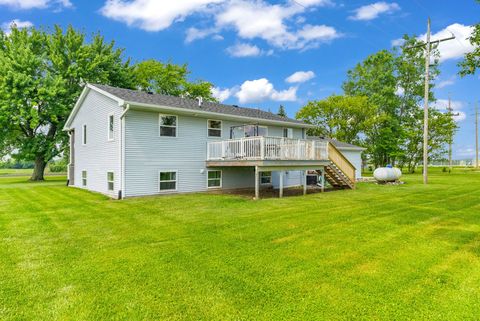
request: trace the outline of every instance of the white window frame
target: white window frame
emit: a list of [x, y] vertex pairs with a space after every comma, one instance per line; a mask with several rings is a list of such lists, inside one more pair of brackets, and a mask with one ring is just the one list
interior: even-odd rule
[[[286, 138], [293, 138], [293, 128], [289, 128], [285, 127], [284, 129], [283, 127], [282, 137]], [[287, 131], [287, 136], [285, 137], [285, 131]]]
[[[158, 173], [158, 191], [161, 193], [165, 193], [174, 192], [178, 191], [178, 170], [159, 170]], [[175, 174], [175, 180], [161, 181], [160, 176], [160, 175], [163, 171], [163, 173], [167, 173], [174, 172]], [[160, 183], [163, 182], [175, 182], [175, 189], [162, 190], [160, 186], [161, 185]]]
[[[260, 184], [263, 185], [271, 185], [272, 183], [272, 172], [270, 171], [266, 171], [264, 172], [260, 172], [260, 178], [259, 176], [260, 182]], [[264, 173], [270, 173], [270, 175], [265, 177], [269, 177], [269, 181], [268, 183], [264, 183], [262, 182], [262, 178]]]
[[[107, 171], [107, 191], [115, 191], [115, 173], [112, 169], [111, 171]], [[113, 177], [113, 179], [111, 182], [109, 179], [109, 173], [112, 173]], [[112, 183], [112, 189], [109, 188], [109, 184]]]
[[[221, 139], [223, 136], [223, 122], [222, 120], [212, 119], [207, 119], [207, 137], [210, 138], [214, 138]], [[216, 128], [211, 128], [210, 125], [210, 121], [216, 121], [220, 122], [220, 129]], [[209, 131], [212, 130], [220, 130], [220, 136], [210, 136]]]
[[[207, 173], [207, 188], [210, 189], [218, 189], [222, 188], [223, 184], [223, 171], [221, 170], [208, 170]], [[210, 173], [208, 172], [220, 172], [220, 185], [218, 186], [209, 186], [209, 184], [208, 184], [210, 180], [218, 180], [217, 178], [213, 179], [210, 179], [208, 174]]]
[[82, 146], [83, 146], [87, 145], [88, 141], [87, 138], [88, 140], [87, 133], [87, 124], [83, 124], [82, 127], [82, 133], [81, 131], [82, 137], [81, 135]]
[[[114, 141], [115, 137], [115, 120], [114, 113], [110, 113], [107, 118], [107, 140], [110, 141]], [[111, 119], [113, 123], [112, 126], [113, 127], [111, 130], [110, 121]]]
[[[88, 172], [86, 170], [82, 170], [81, 173], [81, 186], [83, 187], [87, 187], [88, 179]], [[83, 175], [85, 172], [85, 178]]]
[[[159, 134], [158, 132], [159, 137], [174, 138], [178, 137], [178, 117], [177, 115], [163, 114], [159, 114], [158, 122], [158, 126]], [[161, 118], [163, 117], [175, 117], [176, 121], [175, 122], [175, 126], [162, 125], [161, 124]], [[161, 128], [162, 126], [164, 127], [175, 128], [175, 136], [165, 136], [161, 135]]]

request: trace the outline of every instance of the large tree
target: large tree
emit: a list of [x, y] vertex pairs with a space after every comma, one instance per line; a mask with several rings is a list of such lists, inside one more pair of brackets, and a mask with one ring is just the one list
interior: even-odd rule
[[134, 84], [130, 64], [122, 58], [122, 50], [114, 48], [114, 42], [106, 43], [101, 35], [94, 35], [91, 41], [87, 43], [84, 34], [70, 27], [64, 32], [57, 25], [52, 32], [33, 28], [19, 30], [14, 25], [9, 35], [0, 31], [0, 119], [1, 135], [0, 154], [10, 153], [17, 159], [35, 161], [35, 166], [31, 180], [43, 180], [45, 166], [48, 161], [61, 154], [67, 145], [67, 138], [62, 129], [71, 110], [82, 89], [85, 82], [100, 83], [129, 88], [133, 88]]
[[315, 101], [311, 101], [306, 105], [300, 109], [295, 117], [315, 126], [315, 128], [309, 130], [309, 135], [313, 135], [325, 137], [347, 142], [361, 144], [360, 134], [368, 132], [376, 119], [376, 111], [377, 107], [369, 102], [367, 96], [346, 96], [332, 95], [323, 100]]
[[169, 62], [165, 63], [156, 60], [150, 59], [141, 62], [135, 65], [134, 72], [137, 85], [141, 90], [162, 94], [176, 96], [181, 96], [194, 99], [201, 97], [205, 100], [210, 101], [216, 101], [212, 94], [213, 85], [209, 82], [199, 80], [195, 81], [191, 81], [187, 78], [191, 73], [186, 64], [181, 65], [177, 65]]

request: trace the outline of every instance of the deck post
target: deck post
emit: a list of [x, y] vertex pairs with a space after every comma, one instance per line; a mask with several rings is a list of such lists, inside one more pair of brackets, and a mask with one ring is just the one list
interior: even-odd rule
[[283, 196], [283, 181], [284, 171], [280, 171], [279, 182], [279, 198], [282, 198]]
[[303, 173], [303, 195], [306, 195], [307, 193], [307, 170], [304, 170]]
[[255, 166], [255, 199], [258, 200], [259, 198], [259, 170], [258, 166]]
[[321, 170], [321, 181], [322, 183], [321, 188], [321, 192], [323, 193], [325, 189], [325, 169], [324, 166]]

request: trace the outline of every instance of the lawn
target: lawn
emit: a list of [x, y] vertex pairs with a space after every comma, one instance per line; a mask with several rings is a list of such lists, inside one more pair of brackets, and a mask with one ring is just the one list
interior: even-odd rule
[[437, 171], [430, 176], [431, 185], [423, 186], [419, 175], [406, 176], [404, 186], [384, 186], [362, 182], [355, 191], [341, 191], [297, 197], [254, 201], [240, 196], [198, 194], [141, 198], [116, 201], [82, 190], [65, 187], [64, 177], [50, 177], [46, 183], [28, 183], [25, 177], [0, 177], [0, 320], [317, 320], [477, 320], [480, 314], [480, 172], [456, 170], [450, 174]]

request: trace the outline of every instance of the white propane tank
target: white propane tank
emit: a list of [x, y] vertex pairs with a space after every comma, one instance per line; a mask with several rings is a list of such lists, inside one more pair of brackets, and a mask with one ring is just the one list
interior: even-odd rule
[[397, 168], [392, 168], [382, 167], [376, 169], [373, 174], [374, 178], [378, 181], [383, 182], [390, 182], [398, 180], [402, 175], [401, 170]]

